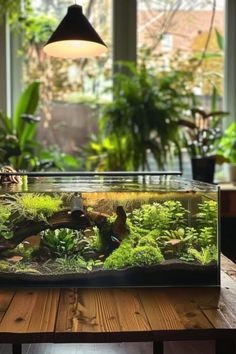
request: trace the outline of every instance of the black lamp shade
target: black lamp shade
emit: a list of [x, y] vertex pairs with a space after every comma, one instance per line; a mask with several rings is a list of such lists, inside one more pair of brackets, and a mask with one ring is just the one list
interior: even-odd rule
[[107, 49], [106, 45], [84, 15], [83, 16], [82, 7], [78, 5], [73, 5], [68, 8], [68, 12], [48, 41], [44, 48], [45, 53], [51, 56], [62, 58], [69, 58], [73, 59], [80, 58], [85, 58], [97, 56], [103, 54]]

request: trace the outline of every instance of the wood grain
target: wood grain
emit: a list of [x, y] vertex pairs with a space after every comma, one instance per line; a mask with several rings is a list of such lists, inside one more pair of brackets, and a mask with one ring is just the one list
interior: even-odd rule
[[68, 342], [95, 343], [104, 342], [182, 340], [201, 339], [236, 340], [236, 266], [222, 256], [222, 288], [160, 288], [118, 289], [34, 289], [0, 290], [0, 342], [31, 343], [52, 342], [59, 343]]
[[6, 312], [0, 324], [0, 337], [4, 337], [4, 333], [28, 334], [37, 333], [41, 334], [48, 333], [53, 333], [56, 319], [59, 296], [59, 290], [53, 289], [38, 289], [36, 290], [25, 289], [21, 290], [18, 290], [12, 300], [10, 306]]

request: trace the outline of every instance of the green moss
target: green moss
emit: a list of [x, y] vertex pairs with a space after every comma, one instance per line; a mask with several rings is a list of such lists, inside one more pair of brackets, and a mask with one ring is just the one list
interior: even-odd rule
[[17, 198], [17, 211], [23, 216], [27, 219], [40, 220], [46, 221], [47, 218], [52, 216], [52, 215], [60, 210], [62, 205], [62, 201], [60, 196], [52, 196], [41, 194], [25, 193]]
[[150, 246], [157, 247], [157, 243], [152, 235], [149, 235], [145, 236], [141, 238], [140, 239], [138, 243], [138, 246]]
[[104, 268], [107, 269], [121, 269], [129, 266], [131, 261], [132, 245], [131, 241], [128, 239], [124, 239], [126, 240], [123, 240], [119, 248], [114, 251], [105, 261], [104, 264]]
[[158, 247], [148, 246], [138, 246], [133, 250], [131, 255], [132, 265], [143, 266], [150, 266], [155, 265], [163, 261], [164, 259], [163, 255]]

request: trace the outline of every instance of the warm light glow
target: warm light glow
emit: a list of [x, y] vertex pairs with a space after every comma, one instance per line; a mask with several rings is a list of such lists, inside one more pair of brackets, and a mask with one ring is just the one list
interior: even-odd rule
[[88, 41], [76, 40], [66, 40], [62, 41], [58, 41], [47, 44], [43, 49], [45, 53], [51, 56], [55, 57], [72, 59], [83, 58], [87, 58], [97, 56], [99, 56], [107, 51], [107, 47], [101, 44], [93, 42]]

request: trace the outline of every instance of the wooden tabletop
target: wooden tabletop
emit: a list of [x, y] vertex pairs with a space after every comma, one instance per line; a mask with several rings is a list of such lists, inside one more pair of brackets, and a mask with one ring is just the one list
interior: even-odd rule
[[7, 343], [27, 343], [52, 342], [56, 343], [69, 342], [90, 342], [151, 341], [196, 339], [234, 339], [236, 335], [236, 266], [226, 258], [222, 256], [222, 289], [212, 288], [192, 288], [120, 289], [34, 289], [0, 290], [0, 342]]

